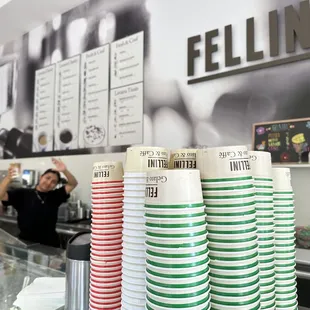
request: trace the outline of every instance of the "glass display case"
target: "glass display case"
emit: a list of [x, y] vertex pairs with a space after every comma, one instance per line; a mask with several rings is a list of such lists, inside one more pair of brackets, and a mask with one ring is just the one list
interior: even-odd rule
[[26, 244], [22, 242], [0, 229], [0, 310], [24, 310], [12, 306], [19, 292], [25, 287], [31, 283], [37, 278], [42, 277], [65, 277], [65, 251], [36, 244]]

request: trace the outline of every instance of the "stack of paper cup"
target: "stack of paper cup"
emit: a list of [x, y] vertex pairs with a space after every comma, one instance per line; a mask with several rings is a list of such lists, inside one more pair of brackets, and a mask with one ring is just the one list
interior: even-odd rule
[[147, 309], [194, 309], [198, 310], [210, 309], [210, 294], [207, 239], [206, 223], [203, 200], [200, 185], [200, 175], [198, 170], [168, 170], [164, 171], [153, 171], [148, 173], [146, 191], [146, 225], [146, 262], [147, 268], [146, 272], [147, 280]]
[[291, 176], [289, 168], [273, 168], [274, 192], [275, 225], [275, 250], [276, 298], [276, 305], [277, 309], [297, 309], [297, 300], [296, 275], [295, 268], [296, 264], [295, 257], [295, 219], [293, 193], [291, 182]]
[[250, 167], [248, 151], [245, 146], [210, 148], [197, 151], [197, 165], [201, 173], [204, 200], [206, 207], [208, 236], [210, 255], [210, 276], [212, 309], [234, 309], [260, 309], [259, 269], [258, 262], [258, 250], [255, 205], [255, 191]]
[[274, 245], [275, 241], [274, 236], [274, 216], [273, 193], [272, 167], [271, 158], [271, 154], [268, 152], [262, 152], [253, 151], [249, 152], [251, 169], [254, 179], [254, 183], [256, 195], [256, 208], [257, 230], [259, 249], [258, 248], [259, 256], [260, 284], [261, 302], [262, 309], [275, 309], [275, 302], [276, 298], [275, 293], [275, 258]]
[[102, 162], [93, 164], [92, 198], [91, 251], [90, 302], [90, 309], [94, 310], [109, 309], [119, 309], [121, 305], [121, 284], [122, 266], [121, 262], [122, 252], [122, 229], [123, 217], [122, 213], [123, 199], [123, 168], [121, 162]]
[[122, 298], [122, 309], [127, 310], [139, 310], [145, 309], [146, 286], [145, 281], [145, 259], [146, 255], [145, 250], [145, 222], [144, 213], [145, 195], [147, 171], [151, 170], [168, 169], [168, 152], [166, 149], [153, 147], [133, 147], [127, 149], [127, 153], [124, 178], [124, 195], [123, 252]]
[[173, 150], [170, 152], [169, 169], [196, 169], [196, 159], [197, 149], [176, 149], [178, 150]]

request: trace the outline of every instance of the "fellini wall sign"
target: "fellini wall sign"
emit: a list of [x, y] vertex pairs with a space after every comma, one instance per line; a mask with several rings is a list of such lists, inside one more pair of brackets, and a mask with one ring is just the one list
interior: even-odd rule
[[[224, 66], [232, 69], [223, 72], [218, 72], [221, 63], [213, 61], [213, 55], [218, 52], [218, 45], [213, 42], [214, 38], [219, 37], [219, 29], [210, 30], [204, 34], [204, 50], [197, 48], [196, 44], [202, 41], [202, 35], [200, 34], [188, 38], [187, 45], [187, 68], [188, 84], [193, 84], [253, 71], [295, 62], [310, 59], [310, 52], [306, 52], [298, 55], [293, 54], [296, 50], [296, 43], [299, 42], [302, 49], [306, 51], [310, 49], [310, 5], [308, 0], [300, 2], [299, 9], [296, 10], [292, 5], [285, 7], [284, 11], [272, 10], [269, 14], [269, 51], [256, 50], [255, 45], [255, 18], [253, 17], [246, 20], [246, 58], [242, 60], [241, 56], [233, 55], [233, 36], [232, 25], [228, 25], [224, 27]], [[283, 39], [285, 40], [286, 57], [252, 65], [250, 63], [256, 61], [263, 60], [268, 53], [271, 58], [279, 56], [280, 52], [280, 44]], [[195, 66], [195, 61], [201, 57], [204, 55], [205, 72], [206, 76], [196, 77]], [[280, 37], [279, 32], [280, 25], [279, 20], [280, 14], [284, 14], [285, 25], [284, 23], [285, 36]], [[245, 62], [250, 64], [241, 68], [233, 69], [234, 66], [237, 66]]]

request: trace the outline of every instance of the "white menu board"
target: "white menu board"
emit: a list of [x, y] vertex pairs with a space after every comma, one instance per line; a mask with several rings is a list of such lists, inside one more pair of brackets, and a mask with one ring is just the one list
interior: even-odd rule
[[114, 42], [111, 45], [111, 88], [113, 89], [119, 87], [125, 86], [143, 81], [144, 69], [143, 62], [144, 64], [144, 32], [140, 32], [135, 34]]
[[35, 76], [35, 83], [34, 106], [33, 129], [33, 143], [32, 148], [33, 152], [39, 152], [52, 151], [53, 149], [54, 118], [54, 111], [55, 77], [55, 65], [50, 66], [36, 71]]
[[82, 54], [81, 67], [81, 91], [80, 114], [79, 144], [79, 148], [87, 148], [107, 146], [108, 138], [107, 134], [108, 130], [108, 119], [109, 97], [109, 58], [110, 46], [106, 45]]
[[111, 81], [110, 102], [109, 127], [109, 145], [114, 146], [134, 144], [138, 144], [143, 142], [143, 97], [144, 59], [144, 33], [140, 32], [112, 43], [111, 46], [111, 64], [110, 77]]
[[55, 101], [54, 150], [69, 150], [78, 148], [79, 111], [80, 75], [80, 56], [76, 56], [61, 62], [56, 65], [56, 88]]
[[143, 140], [143, 83], [140, 83], [111, 90], [110, 97], [110, 109], [109, 132], [109, 144], [112, 146], [135, 144], [141, 143]]

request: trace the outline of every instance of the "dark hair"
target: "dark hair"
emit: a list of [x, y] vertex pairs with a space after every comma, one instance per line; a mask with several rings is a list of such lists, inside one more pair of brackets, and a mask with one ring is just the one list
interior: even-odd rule
[[59, 172], [55, 170], [51, 169], [47, 169], [41, 176], [43, 176], [49, 173], [55, 174], [57, 176], [58, 180], [57, 184], [58, 182], [59, 184], [61, 180], [61, 176]]

